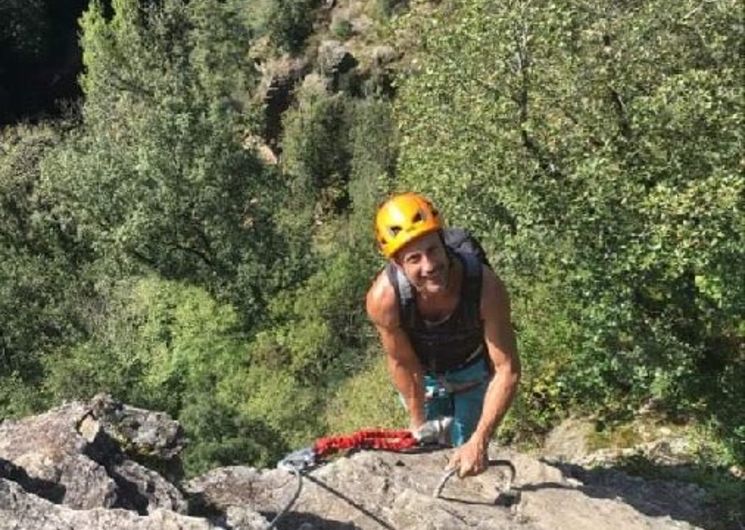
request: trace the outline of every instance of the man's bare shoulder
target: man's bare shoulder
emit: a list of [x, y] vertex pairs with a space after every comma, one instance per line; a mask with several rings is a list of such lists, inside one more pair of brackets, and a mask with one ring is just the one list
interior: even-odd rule
[[481, 299], [482, 313], [486, 310], [496, 310], [499, 312], [510, 311], [510, 304], [509, 295], [506, 286], [498, 275], [488, 265], [483, 265], [482, 282], [482, 295]]
[[381, 271], [376, 277], [367, 293], [366, 300], [366, 308], [368, 315], [375, 325], [384, 328], [394, 328], [399, 326], [399, 304], [395, 290], [388, 277], [385, 271]]

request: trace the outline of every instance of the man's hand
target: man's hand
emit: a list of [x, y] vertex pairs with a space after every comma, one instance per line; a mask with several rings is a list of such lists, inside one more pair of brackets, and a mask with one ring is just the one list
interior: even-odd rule
[[457, 469], [459, 478], [476, 475], [485, 471], [488, 465], [487, 444], [480, 438], [473, 436], [466, 443], [456, 449], [450, 459], [447, 469]]
[[435, 444], [443, 446], [449, 445], [450, 433], [450, 429], [453, 419], [452, 417], [444, 417], [437, 419], [429, 420], [417, 427], [411, 429], [414, 437], [422, 444]]

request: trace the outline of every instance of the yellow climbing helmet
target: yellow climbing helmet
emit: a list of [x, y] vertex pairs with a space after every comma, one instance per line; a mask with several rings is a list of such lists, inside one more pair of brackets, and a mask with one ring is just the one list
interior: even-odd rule
[[396, 195], [385, 201], [378, 209], [375, 221], [375, 235], [381, 251], [387, 258], [391, 258], [399, 249], [412, 240], [442, 228], [443, 222], [438, 212], [427, 198], [417, 193], [409, 192]]

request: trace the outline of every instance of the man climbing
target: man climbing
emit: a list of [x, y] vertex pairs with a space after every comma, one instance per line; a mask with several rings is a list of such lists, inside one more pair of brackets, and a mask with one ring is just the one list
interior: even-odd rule
[[389, 373], [408, 410], [412, 430], [416, 432], [429, 420], [452, 415], [451, 442], [456, 448], [448, 464], [448, 468], [457, 468], [460, 477], [482, 473], [487, 465], [487, 446], [493, 432], [506, 413], [515, 394], [520, 377], [520, 367], [510, 315], [510, 303], [505, 286], [475, 249], [481, 248], [457, 230], [445, 229], [439, 213], [425, 197], [415, 193], [405, 193], [391, 197], [378, 210], [375, 222], [375, 234], [381, 251], [389, 261], [373, 282], [366, 299], [367, 312], [378, 331], [386, 354]]

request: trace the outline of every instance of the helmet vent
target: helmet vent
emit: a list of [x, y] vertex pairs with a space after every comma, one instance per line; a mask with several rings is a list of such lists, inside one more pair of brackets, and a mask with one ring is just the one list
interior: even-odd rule
[[412, 223], [419, 223], [423, 221], [424, 219], [424, 214], [419, 209], [412, 219]]
[[398, 226], [398, 225], [388, 227], [388, 229], [394, 239], [396, 237], [398, 233], [402, 231], [402, 227]]

